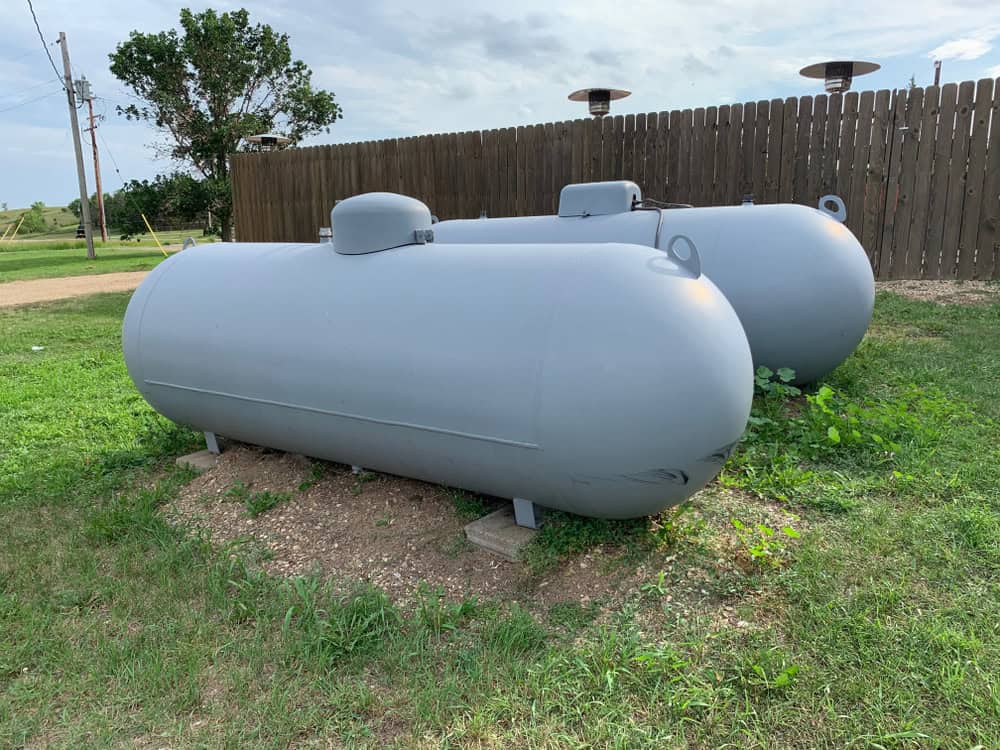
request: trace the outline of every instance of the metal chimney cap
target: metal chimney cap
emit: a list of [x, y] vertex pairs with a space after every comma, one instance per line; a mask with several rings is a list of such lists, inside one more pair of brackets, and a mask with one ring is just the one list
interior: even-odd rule
[[624, 98], [630, 95], [631, 91], [625, 90], [602, 88], [587, 88], [572, 92], [567, 98], [572, 101], [588, 101], [591, 93], [598, 92], [608, 92], [610, 100], [616, 100]]
[[590, 113], [595, 116], [607, 115], [610, 110], [610, 101], [622, 99], [632, 94], [627, 90], [603, 88], [587, 88], [572, 92], [567, 98], [572, 101], [588, 102]]
[[249, 143], [260, 146], [262, 150], [273, 150], [281, 146], [285, 146], [291, 142], [290, 138], [280, 134], [268, 133], [247, 136], [245, 139]]
[[830, 93], [841, 93], [849, 90], [854, 77], [870, 73], [880, 69], [880, 65], [874, 62], [858, 61], [827, 61], [810, 65], [801, 69], [800, 73], [803, 77], [821, 79], [825, 79], [825, 89]]

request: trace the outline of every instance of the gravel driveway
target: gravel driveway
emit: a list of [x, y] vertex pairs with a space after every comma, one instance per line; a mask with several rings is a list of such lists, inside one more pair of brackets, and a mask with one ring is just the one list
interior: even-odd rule
[[96, 293], [128, 291], [136, 288], [149, 271], [137, 272], [123, 272], [70, 277], [16, 281], [0, 284], [0, 307], [10, 307], [50, 301]]

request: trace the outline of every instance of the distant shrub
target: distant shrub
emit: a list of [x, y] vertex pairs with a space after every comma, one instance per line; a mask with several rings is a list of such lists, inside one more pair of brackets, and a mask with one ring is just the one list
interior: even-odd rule
[[36, 201], [24, 215], [23, 221], [21, 224], [20, 232], [25, 234], [40, 233], [50, 230], [44, 215], [45, 204], [40, 201]]

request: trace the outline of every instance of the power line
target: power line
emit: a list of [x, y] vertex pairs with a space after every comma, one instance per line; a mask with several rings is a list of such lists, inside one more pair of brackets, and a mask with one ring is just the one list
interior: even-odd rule
[[20, 102], [17, 104], [1, 109], [0, 108], [0, 113], [4, 113], [41, 100], [61, 93], [61, 90], [57, 91], [52, 91], [37, 97]]
[[52, 81], [43, 81], [43, 82], [35, 84], [14, 92], [6, 93], [0, 93], [0, 98], [13, 98], [30, 91], [46, 86], [51, 86]]
[[28, 56], [36, 53], [37, 51], [33, 49], [26, 51], [19, 55], [15, 57], [10, 58], [5, 61], [8, 65], [19, 61]]
[[126, 183], [122, 175], [117, 162], [107, 142], [102, 133], [94, 129], [103, 144], [105, 149], [112, 161], [115, 171], [118, 175], [121, 182], [124, 188]]
[[99, 99], [112, 104], [129, 106], [131, 104], [122, 100], [109, 97], [101, 95], [95, 95], [94, 99]]
[[31, 0], [27, 0], [28, 6], [45, 53], [49, 61], [55, 75], [61, 86], [65, 89], [65, 84], [62, 77], [59, 73], [57, 68], [51, 55], [42, 32]]
[[121, 191], [132, 205], [135, 210], [142, 215], [143, 213], [142, 209], [135, 200], [130, 193], [124, 177], [121, 172], [118, 164], [106, 140], [101, 132], [95, 128], [93, 132], [99, 137], [104, 146], [105, 151], [111, 159], [114, 169], [122, 185]]

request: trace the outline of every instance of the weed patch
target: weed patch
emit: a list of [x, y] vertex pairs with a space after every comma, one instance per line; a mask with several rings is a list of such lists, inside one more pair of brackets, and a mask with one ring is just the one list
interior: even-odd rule
[[248, 517], [253, 518], [271, 510], [281, 503], [288, 501], [292, 497], [287, 493], [280, 493], [268, 491], [262, 491], [249, 494], [245, 501], [246, 512]]

